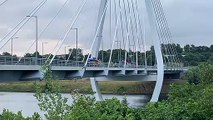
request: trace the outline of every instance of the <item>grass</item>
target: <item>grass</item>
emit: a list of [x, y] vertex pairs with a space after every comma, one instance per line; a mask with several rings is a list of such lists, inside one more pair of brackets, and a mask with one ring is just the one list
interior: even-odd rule
[[[155, 82], [120, 82], [116, 81], [114, 82], [99, 82], [100, 88], [102, 93], [105, 94], [152, 94], [155, 84]], [[83, 79], [85, 80], [62, 80], [57, 82], [60, 84], [62, 93], [70, 93], [75, 90], [77, 90], [81, 93], [83, 93], [87, 94], [92, 93], [90, 82], [88, 79]], [[35, 83], [43, 85], [45, 83], [41, 81], [24, 81], [22, 82], [18, 82], [4, 83], [0, 83], [0, 91], [3, 92], [34, 92], [34, 89]], [[170, 85], [172, 83], [169, 81], [164, 83], [164, 87], [163, 88], [162, 93], [167, 93]]]

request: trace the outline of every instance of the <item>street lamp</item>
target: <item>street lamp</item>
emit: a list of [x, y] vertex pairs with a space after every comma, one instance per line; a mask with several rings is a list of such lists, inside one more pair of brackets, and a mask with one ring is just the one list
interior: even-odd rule
[[42, 57], [44, 54], [44, 45], [49, 43], [47, 42], [42, 42]]
[[11, 56], [13, 56], [13, 46], [14, 48], [13, 41], [14, 39], [18, 39], [20, 37], [12, 37], [11, 40]]
[[36, 20], [36, 52], [35, 50], [36, 58], [36, 63], [37, 65], [38, 53], [38, 17], [36, 16], [27, 16], [25, 17], [30, 17], [30, 18], [34, 17]]
[[76, 63], [78, 60], [78, 28], [71, 28], [75, 30], [76, 36], [75, 35], [76, 43]]
[[12, 37], [11, 40], [11, 62], [13, 65], [13, 46], [14, 48], [13, 41], [14, 39], [18, 39], [18, 37]]
[[[115, 41], [117, 44], [117, 49], [119, 49], [118, 54], [118, 60], [120, 63], [121, 59], [121, 41]], [[102, 54], [102, 56], [103, 56], [103, 55]]]

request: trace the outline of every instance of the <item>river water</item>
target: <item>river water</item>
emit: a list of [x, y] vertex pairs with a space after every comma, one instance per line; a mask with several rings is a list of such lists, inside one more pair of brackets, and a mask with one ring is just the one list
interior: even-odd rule
[[[2, 114], [3, 108], [8, 109], [13, 112], [14, 112], [22, 111], [22, 114], [25, 116], [29, 116], [33, 115], [34, 112], [37, 112], [43, 116], [43, 112], [41, 112], [38, 106], [38, 103], [36, 99], [33, 95], [35, 94], [33, 93], [25, 93], [7, 92], [0, 92], [0, 111]], [[115, 97], [121, 100], [125, 98], [127, 99], [129, 106], [134, 107], [140, 107], [144, 105], [148, 100], [149, 102], [149, 97], [144, 95], [103, 95], [104, 100], [105, 99], [109, 99]], [[72, 102], [73, 100], [71, 95], [69, 94], [62, 94], [64, 98], [65, 97], [68, 98], [68, 104], [72, 104]]]

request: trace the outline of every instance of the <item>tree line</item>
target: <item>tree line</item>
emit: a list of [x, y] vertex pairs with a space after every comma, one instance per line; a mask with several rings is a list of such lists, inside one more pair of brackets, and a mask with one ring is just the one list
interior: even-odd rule
[[[186, 66], [196, 66], [200, 64], [201, 63], [208, 63], [213, 64], [213, 45], [209, 46], [211, 47], [205, 46], [186, 45], [183, 47], [181, 47], [180, 44], [162, 44], [162, 52], [165, 56], [163, 56], [166, 60], [165, 55], [171, 53], [171, 50], [170, 52], [165, 48], [171, 48], [175, 50], [176, 52], [172, 51], [174, 56], [181, 60], [185, 67]], [[114, 49], [112, 52], [111, 62], [114, 63], [122, 63], [125, 59], [125, 53], [127, 52], [127, 57], [126, 62], [131, 63], [135, 64], [136, 60], [138, 59], [138, 64], [141, 65], [145, 65], [146, 62], [148, 66], [152, 66], [156, 64], [156, 60], [155, 56], [154, 47], [152, 46], [151, 45], [150, 49], [145, 52], [129, 50], [128, 53], [126, 50], [122, 49]], [[72, 48], [74, 49], [69, 49], [69, 53], [65, 54], [57, 55], [55, 59], [62, 59], [60, 60], [68, 59], [72, 61], [85, 61], [89, 54], [85, 55], [83, 53], [83, 49], [78, 49]], [[98, 58], [95, 58], [105, 63], [109, 61], [111, 53], [110, 49], [106, 50], [100, 50], [98, 53]], [[23, 56], [25, 57], [36, 57], [36, 52], [34, 53], [27, 53]], [[37, 52], [38, 58], [47, 58], [47, 57], [52, 54], [41, 55], [38, 51], [38, 54]], [[7, 52], [3, 52], [0, 56], [11, 56], [11, 54]], [[168, 57], [167, 55], [167, 59], [173, 59]], [[15, 55], [13, 55], [13, 57], [18, 57]]]

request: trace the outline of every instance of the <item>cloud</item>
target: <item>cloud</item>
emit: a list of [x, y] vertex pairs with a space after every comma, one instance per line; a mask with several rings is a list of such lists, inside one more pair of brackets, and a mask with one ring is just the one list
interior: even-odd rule
[[164, 4], [164, 9], [173, 35], [174, 41], [183, 45], [185, 44], [206, 45], [210, 46], [209, 45], [213, 44], [213, 24], [210, 23], [213, 21], [213, 16], [211, 12], [212, 10], [213, 12], [213, 5], [212, 7], [213, 1], [211, 0], [204, 0], [206, 1], [200, 0], [171, 0], [174, 2], [170, 2], [169, 5], [165, 5], [167, 0], [162, 0]]
[[[213, 36], [213, 23], [212, 25], [213, 17], [212, 13], [213, 9], [213, 1], [211, 0], [161, 0], [173, 37], [175, 43], [178, 43], [182, 45], [189, 44], [204, 45], [208, 45], [213, 44], [212, 40]], [[0, 7], [0, 38], [1, 38], [22, 19], [30, 13], [30, 11], [38, 5], [41, 0], [9, 0], [5, 5]], [[77, 8], [79, 7], [83, 0], [70, 0], [54, 22], [49, 27], [39, 40], [42, 41], [48, 41], [48, 46], [46, 51], [49, 52], [53, 48], [56, 41], [61, 39], [66, 30], [67, 26], [73, 19]], [[80, 15], [78, 20], [74, 26], [79, 28], [79, 39], [81, 46], [88, 52], [90, 48], [92, 41], [94, 37], [96, 24], [97, 16], [100, 0], [88, 0], [88, 2]], [[49, 0], [36, 15], [38, 16], [39, 20], [39, 31], [41, 31], [55, 15], [62, 5], [64, 4], [65, 0]], [[35, 20], [31, 19], [16, 36], [20, 36], [19, 42], [17, 45], [17, 53], [23, 53], [28, 45], [27, 40], [32, 42], [35, 38]], [[107, 12], [104, 34], [104, 49], [109, 48], [111, 44], [109, 37], [109, 12]], [[75, 43], [75, 33], [73, 29], [67, 39], [65, 43], [66, 45], [69, 44], [74, 47]], [[143, 15], [145, 11], [144, 4], [141, 0], [138, 0], [141, 13]], [[115, 13], [112, 14], [115, 16]], [[149, 39], [149, 36], [146, 37]]]

